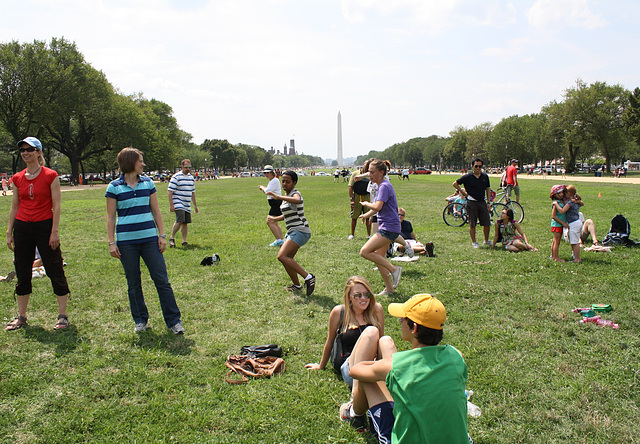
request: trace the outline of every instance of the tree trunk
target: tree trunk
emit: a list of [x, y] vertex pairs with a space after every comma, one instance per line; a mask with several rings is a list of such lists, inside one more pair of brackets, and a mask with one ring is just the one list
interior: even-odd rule
[[575, 161], [577, 156], [578, 150], [579, 149], [574, 149], [574, 146], [572, 142], [568, 141], [567, 144], [569, 155], [568, 165], [566, 167], [566, 171], [572, 174], [575, 170]]

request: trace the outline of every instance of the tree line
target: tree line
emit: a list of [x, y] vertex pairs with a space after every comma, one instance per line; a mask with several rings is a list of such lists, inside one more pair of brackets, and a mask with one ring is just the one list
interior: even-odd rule
[[640, 87], [631, 92], [619, 85], [608, 85], [604, 82], [597, 82], [588, 85], [579, 79], [574, 86], [565, 90], [561, 101], [554, 101], [542, 107], [539, 113], [521, 116], [515, 115], [504, 118], [498, 123], [485, 122], [470, 128], [458, 126], [452, 130], [447, 138], [434, 135], [426, 138], [415, 138], [408, 141], [392, 145], [383, 151], [371, 151], [367, 155], [359, 156], [356, 162], [360, 165], [366, 158], [377, 157], [390, 160], [394, 165], [420, 166], [427, 165], [442, 168], [466, 168], [474, 157], [480, 157], [489, 165], [506, 166], [512, 158], [518, 159], [521, 165], [542, 163], [556, 159], [564, 159], [564, 167], [569, 172], [574, 172], [576, 163], [583, 163], [595, 157], [601, 157], [610, 173], [612, 164], [619, 164], [627, 160], [640, 161]]
[[[155, 99], [148, 99], [141, 93], [126, 95], [112, 86], [104, 74], [87, 63], [75, 44], [63, 38], [52, 38], [50, 42], [41, 41], [0, 43], [0, 170], [16, 172], [21, 162], [14, 143], [28, 135], [36, 136], [44, 143], [46, 164], [76, 177], [87, 172], [106, 174], [116, 169], [115, 153], [125, 146], [135, 146], [145, 152], [145, 162], [151, 170], [173, 170], [182, 158], [189, 157], [194, 167], [227, 171], [246, 168], [255, 169], [271, 163], [275, 168], [297, 168], [325, 164], [320, 157], [304, 155], [287, 156], [273, 155], [261, 147], [241, 143], [233, 145], [224, 139], [208, 139], [199, 145], [192, 142], [192, 136], [180, 128], [170, 105]], [[444, 168], [465, 168], [474, 157], [482, 157], [488, 165], [504, 166], [512, 158], [518, 159], [521, 165], [541, 163], [562, 158], [566, 169], [571, 172], [576, 164], [601, 156], [609, 172], [612, 165], [628, 160], [640, 160], [640, 87], [631, 92], [621, 86], [597, 82], [588, 84], [578, 79], [574, 86], [564, 91], [562, 100], [548, 103], [537, 113], [521, 116], [515, 115], [504, 118], [498, 123], [485, 122], [470, 128], [457, 126], [445, 137], [435, 135], [415, 138], [357, 157], [357, 165], [370, 157], [389, 159], [394, 165], [417, 166], [427, 165]]]
[[145, 162], [150, 170], [173, 170], [182, 158], [189, 157], [194, 167], [226, 171], [244, 168], [260, 168], [269, 163], [279, 168], [311, 166], [324, 163], [320, 157], [302, 155], [292, 156], [274, 156], [261, 147], [243, 144], [234, 145], [225, 140], [206, 140], [201, 146], [192, 142], [192, 135], [180, 128], [170, 105], [155, 99], [148, 99], [141, 93], [126, 95], [112, 86], [104, 74], [87, 63], [75, 44], [63, 38], [52, 38], [50, 42], [41, 41], [0, 43], [0, 171], [15, 173], [21, 166], [15, 143], [27, 136], [35, 136], [43, 142], [45, 160], [48, 166], [70, 173], [75, 177], [86, 172], [107, 174], [116, 169], [115, 155], [122, 147], [133, 146], [145, 152]]

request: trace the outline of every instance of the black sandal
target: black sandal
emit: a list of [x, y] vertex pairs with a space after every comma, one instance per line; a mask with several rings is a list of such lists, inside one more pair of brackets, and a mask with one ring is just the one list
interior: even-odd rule
[[58, 316], [56, 325], [54, 326], [54, 330], [59, 330], [64, 329], [69, 327], [69, 321], [67, 316], [65, 315], [60, 314]]
[[22, 316], [18, 315], [5, 327], [5, 331], [10, 331], [17, 330], [23, 327], [28, 325], [27, 320], [27, 318]]

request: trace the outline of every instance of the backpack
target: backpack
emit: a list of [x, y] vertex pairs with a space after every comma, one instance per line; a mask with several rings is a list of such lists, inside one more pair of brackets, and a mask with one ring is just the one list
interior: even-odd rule
[[361, 178], [361, 179], [354, 182], [353, 189], [355, 194], [362, 195], [367, 195], [368, 193], [367, 189], [370, 181], [368, 178]]
[[624, 246], [638, 246], [638, 243], [628, 238], [631, 230], [629, 222], [623, 215], [617, 214], [611, 221], [611, 225], [609, 233], [603, 238], [602, 244], [605, 246], [613, 246], [617, 245]]
[[618, 214], [611, 220], [611, 224], [610, 233], [619, 233], [626, 236], [629, 236], [631, 232], [630, 225], [627, 219], [622, 214]]
[[347, 358], [343, 351], [341, 333], [342, 326], [344, 315], [345, 308], [346, 307], [342, 306], [340, 315], [340, 319], [330, 356], [330, 361], [336, 373], [340, 374], [342, 365]]

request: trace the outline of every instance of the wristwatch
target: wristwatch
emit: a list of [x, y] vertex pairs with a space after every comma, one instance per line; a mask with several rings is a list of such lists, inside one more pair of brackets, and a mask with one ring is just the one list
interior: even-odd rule
[[159, 235], [159, 237], [167, 239], [165, 238], [167, 237], [166, 234], [161, 234], [163, 235]]

